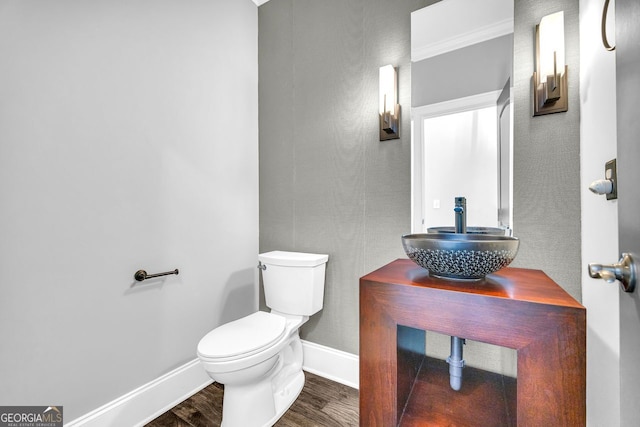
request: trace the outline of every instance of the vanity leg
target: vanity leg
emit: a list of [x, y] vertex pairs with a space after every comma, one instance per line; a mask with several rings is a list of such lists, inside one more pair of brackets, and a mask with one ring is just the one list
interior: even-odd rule
[[383, 427], [396, 426], [398, 422], [397, 379], [397, 325], [391, 317], [386, 315], [384, 306], [378, 303], [374, 286], [361, 287], [360, 301], [360, 426], [367, 427]]

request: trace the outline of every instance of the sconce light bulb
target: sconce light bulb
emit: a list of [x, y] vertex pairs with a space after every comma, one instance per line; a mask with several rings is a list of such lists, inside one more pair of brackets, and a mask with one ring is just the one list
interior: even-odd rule
[[379, 68], [379, 87], [380, 105], [379, 112], [380, 114], [393, 113], [394, 108], [397, 101], [396, 91], [397, 81], [395, 68], [391, 65], [387, 65]]
[[539, 42], [540, 62], [539, 67], [541, 76], [557, 75], [557, 71], [563, 72], [565, 64], [564, 41], [564, 12], [562, 11], [548, 15], [542, 18], [539, 25]]

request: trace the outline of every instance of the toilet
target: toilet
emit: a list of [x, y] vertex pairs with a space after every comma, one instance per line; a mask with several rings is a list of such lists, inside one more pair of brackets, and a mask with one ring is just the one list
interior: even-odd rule
[[329, 255], [278, 251], [272, 251], [258, 256], [264, 286], [265, 300], [270, 312], [259, 311], [215, 328], [201, 339], [197, 348], [197, 354], [207, 373], [213, 380], [224, 385], [222, 427], [255, 427], [272, 426], [287, 410], [296, 399], [304, 386], [305, 378], [302, 369], [303, 360], [302, 345], [297, 331], [311, 316], [322, 309], [325, 283], [325, 267]]

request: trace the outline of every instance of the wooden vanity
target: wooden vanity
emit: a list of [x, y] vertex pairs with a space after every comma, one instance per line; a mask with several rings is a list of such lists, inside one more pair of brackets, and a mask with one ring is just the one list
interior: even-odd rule
[[[408, 259], [398, 259], [360, 279], [360, 426], [398, 426], [405, 410], [424, 357], [424, 330], [517, 349], [517, 379], [514, 387], [513, 422], [520, 426], [584, 426], [586, 422], [586, 309], [540, 270], [506, 268], [479, 281], [456, 281], [430, 277], [426, 271]], [[413, 422], [405, 425], [420, 425], [414, 420], [421, 415], [413, 413]]]

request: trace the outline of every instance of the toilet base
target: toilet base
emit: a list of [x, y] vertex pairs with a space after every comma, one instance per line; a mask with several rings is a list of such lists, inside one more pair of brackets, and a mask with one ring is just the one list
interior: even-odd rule
[[264, 427], [273, 426], [276, 422], [291, 406], [300, 394], [305, 384], [305, 377], [303, 371], [300, 372], [292, 378], [290, 382], [283, 390], [278, 392], [274, 397], [276, 412], [275, 416], [267, 423], [266, 423]]
[[223, 416], [221, 427], [271, 427], [278, 421], [298, 397], [304, 386], [305, 380], [304, 374], [302, 370], [293, 375], [274, 393], [270, 379], [257, 384], [253, 384], [249, 386], [225, 386], [223, 401]]
[[303, 359], [302, 344], [296, 328], [292, 333], [287, 343], [277, 356], [277, 361], [271, 365], [270, 371], [266, 372], [258, 382], [238, 382], [232, 381], [224, 383], [225, 387], [223, 398], [223, 415], [221, 427], [271, 427], [288, 409], [298, 397], [305, 383], [305, 377], [302, 369]]

